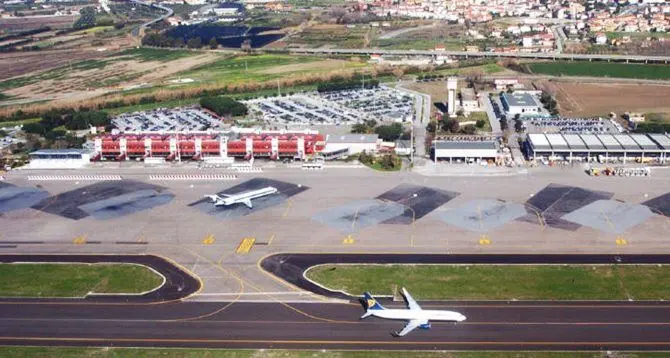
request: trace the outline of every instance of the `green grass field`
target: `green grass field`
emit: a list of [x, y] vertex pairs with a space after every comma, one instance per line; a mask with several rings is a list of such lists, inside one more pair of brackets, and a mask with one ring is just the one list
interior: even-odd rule
[[[323, 60], [317, 57], [305, 56], [295, 56], [271, 54], [262, 54], [264, 55], [244, 56], [238, 56], [222, 59], [179, 74], [183, 78], [194, 78], [199, 84], [206, 83], [217, 83], [221, 84], [226, 83], [231, 84], [252, 81], [262, 82], [280, 78], [288, 77], [294, 74], [299, 73], [318, 72], [324, 70], [321, 68], [301, 68], [297, 66], [292, 70], [284, 72], [271, 72], [273, 68], [286, 65], [299, 65]], [[345, 68], [360, 67], [366, 66], [366, 63], [345, 62]]]
[[406, 286], [417, 299], [460, 299], [473, 300], [480, 299], [503, 300], [519, 299], [524, 300], [626, 300], [630, 298], [637, 300], [647, 300], [670, 299], [670, 266], [640, 265], [563, 266], [559, 265], [375, 265], [366, 266], [345, 265], [323, 265], [307, 271], [307, 277], [330, 288], [345, 291], [355, 295], [368, 291], [378, 294], [391, 294], [394, 286]]
[[541, 63], [528, 63], [527, 65], [530, 71], [536, 74], [544, 74], [558, 76], [578, 76], [601, 77], [624, 78], [653, 79], [658, 79], [663, 80], [670, 79], [670, 65], [653, 65], [597, 62], [543, 62]]
[[[19, 358], [139, 358], [235, 358], [252, 358], [256, 357], [271, 358], [409, 358], [605, 358], [608, 356], [603, 352], [462, 352], [398, 351], [327, 351], [249, 350], [188, 349], [128, 348], [77, 348], [55, 347], [0, 347], [0, 356]], [[656, 358], [667, 357], [667, 353], [661, 352], [628, 352], [614, 356], [621, 358]]]
[[0, 264], [0, 297], [84, 297], [88, 292], [101, 293], [139, 293], [151, 290], [159, 286], [162, 282], [162, 278], [147, 268], [142, 266], [125, 264], [97, 264], [93, 265], [81, 264]]

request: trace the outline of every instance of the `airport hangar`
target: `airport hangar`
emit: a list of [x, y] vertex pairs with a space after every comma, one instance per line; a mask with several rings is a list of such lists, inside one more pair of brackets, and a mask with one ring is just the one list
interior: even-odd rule
[[501, 155], [497, 141], [493, 139], [484, 139], [482, 140], [474, 140], [470, 141], [462, 140], [438, 140], [433, 142], [433, 158], [440, 160], [447, 160], [451, 163], [455, 160], [461, 160], [476, 159], [489, 161], [490, 160], [497, 160]]
[[654, 158], [660, 162], [664, 162], [670, 159], [670, 136], [663, 134], [554, 134], [535, 134], [528, 134], [525, 148], [529, 158], [535, 160], [539, 158], [556, 159], [563, 159], [569, 161], [590, 161], [605, 157], [604, 161], [619, 161], [624, 163], [637, 158]]

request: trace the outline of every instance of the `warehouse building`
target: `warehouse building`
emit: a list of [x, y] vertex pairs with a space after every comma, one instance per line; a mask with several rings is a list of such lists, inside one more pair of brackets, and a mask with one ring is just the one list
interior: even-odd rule
[[606, 162], [649, 162], [654, 161], [663, 163], [670, 158], [670, 136], [663, 134], [553, 134], [529, 134], [524, 149], [529, 158], [535, 160], [541, 159], [566, 161], [570, 162], [577, 161], [589, 162], [593, 161]]
[[454, 140], [439, 140], [433, 142], [432, 154], [434, 159], [441, 160], [447, 160], [450, 162], [461, 160], [467, 162], [473, 160], [484, 160], [488, 161], [497, 159], [499, 155], [499, 146], [495, 140], [458, 141]]
[[522, 116], [536, 116], [541, 112], [542, 106], [534, 96], [526, 92], [515, 92], [513, 93], [503, 93], [501, 96], [501, 102], [506, 112], [512, 116], [519, 114]]
[[90, 154], [88, 150], [80, 149], [40, 149], [29, 154], [30, 158], [29, 169], [74, 169], [81, 168], [90, 162]]
[[342, 151], [346, 149], [349, 155], [360, 153], [364, 151], [367, 153], [376, 153], [380, 148], [382, 141], [377, 134], [347, 134], [345, 135], [328, 135], [326, 138], [326, 143], [324, 151], [326, 153], [330, 153]]

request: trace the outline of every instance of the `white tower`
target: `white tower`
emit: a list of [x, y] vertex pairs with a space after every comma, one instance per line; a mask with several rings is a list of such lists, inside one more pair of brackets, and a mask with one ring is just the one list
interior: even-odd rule
[[457, 82], [457, 78], [453, 77], [449, 77], [447, 80], [448, 100], [447, 106], [449, 117], [456, 117], [456, 100]]

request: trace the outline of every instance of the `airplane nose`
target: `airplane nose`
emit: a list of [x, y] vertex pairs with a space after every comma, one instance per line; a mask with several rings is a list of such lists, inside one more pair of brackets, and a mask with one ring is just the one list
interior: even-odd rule
[[462, 315], [460, 315], [459, 320], [459, 322], [466, 320], [466, 316]]

